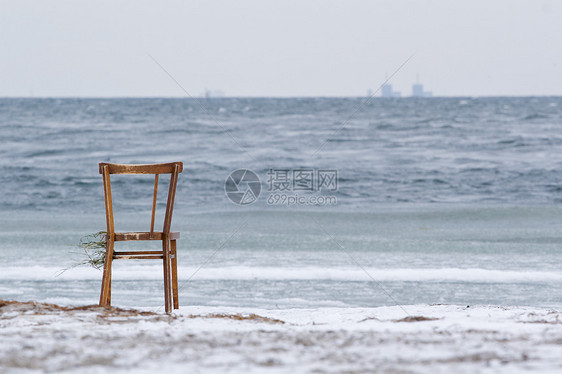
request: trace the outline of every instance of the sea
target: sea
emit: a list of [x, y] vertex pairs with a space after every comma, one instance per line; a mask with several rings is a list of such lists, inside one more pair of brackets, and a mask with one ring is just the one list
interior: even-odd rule
[[[153, 163], [182, 161], [184, 166], [178, 182], [172, 229], [181, 232], [178, 248], [180, 305], [276, 308], [368, 307], [425, 304], [528, 306], [562, 309], [562, 97], [356, 98], [0, 98], [0, 299], [78, 305], [98, 303], [102, 272], [87, 266], [75, 266], [88, 258], [79, 244], [87, 235], [106, 230], [102, 182], [97, 163]], [[112, 304], [121, 307], [163, 308], [162, 266], [158, 260], [115, 260], [113, 269]], [[116, 231], [149, 231], [153, 183], [151, 176], [112, 176]], [[169, 177], [162, 175], [158, 198], [157, 228], [161, 227]], [[159, 249], [158, 241], [128, 244], [117, 243], [117, 248]]]

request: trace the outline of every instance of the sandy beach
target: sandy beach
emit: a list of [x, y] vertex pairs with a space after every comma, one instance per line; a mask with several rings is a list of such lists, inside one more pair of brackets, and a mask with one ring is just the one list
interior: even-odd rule
[[562, 367], [562, 320], [560, 311], [528, 307], [468, 306], [442, 305], [412, 305], [400, 307], [295, 309], [275, 310], [240, 308], [198, 307], [183, 307], [171, 316], [147, 309], [100, 308], [96, 306], [63, 307], [45, 303], [0, 301], [0, 372], [75, 372], [88, 373], [161, 372], [174, 373], [193, 372], [350, 373], [375, 372], [398, 373], [471, 373], [475, 372], [508, 373], [529, 372], [558, 373]]

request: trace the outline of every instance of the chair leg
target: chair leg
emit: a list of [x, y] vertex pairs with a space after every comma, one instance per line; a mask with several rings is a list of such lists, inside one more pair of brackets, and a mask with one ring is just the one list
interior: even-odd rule
[[106, 254], [102, 279], [100, 299], [99, 306], [109, 306], [111, 303], [111, 276], [112, 270], [113, 248], [114, 242], [111, 240], [107, 242]]
[[163, 260], [164, 290], [165, 312], [169, 315], [172, 311], [172, 295], [170, 277], [171, 273], [170, 269], [171, 265], [170, 260], [170, 242], [167, 238], [162, 241], [163, 251]]
[[171, 240], [171, 251], [172, 279], [173, 301], [173, 309], [179, 309], [178, 287], [177, 266], [177, 259], [176, 240]]
[[107, 299], [107, 306], [110, 306], [111, 304], [112, 285], [112, 267], [111, 267], [109, 272], [108, 277], [109, 278], [107, 288], [108, 286]]

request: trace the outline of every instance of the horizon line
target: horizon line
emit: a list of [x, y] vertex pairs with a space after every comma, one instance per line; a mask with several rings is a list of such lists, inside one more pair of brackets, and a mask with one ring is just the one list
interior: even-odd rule
[[219, 96], [193, 96], [192, 98], [180, 95], [174, 96], [132, 96], [126, 95], [104, 96], [55, 96], [0, 96], [0, 99], [184, 99], [188, 100], [199, 99], [307, 99], [314, 98], [331, 99], [360, 98], [383, 99], [435, 99], [458, 98], [535, 98], [558, 97], [562, 97], [562, 94], [526, 94], [524, 95], [435, 95], [423, 97], [410, 95], [406, 96], [392, 97], [361, 95], [349, 95], [345, 96], [331, 95], [312, 95], [290, 96], [231, 96], [227, 95]]

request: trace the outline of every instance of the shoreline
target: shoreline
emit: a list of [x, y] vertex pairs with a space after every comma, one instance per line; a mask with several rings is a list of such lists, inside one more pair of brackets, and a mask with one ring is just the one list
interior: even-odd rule
[[157, 312], [156, 308], [127, 309], [92, 306], [63, 306], [33, 302], [0, 302], [0, 369], [19, 372], [46, 371], [99, 373], [104, 372], [133, 372], [165, 371], [169, 373], [192, 371], [207, 372], [290, 372], [409, 372], [416, 373], [448, 371], [510, 373], [534, 370], [544, 373], [557, 372], [562, 365], [562, 312], [554, 309], [526, 307], [431, 305], [417, 305], [365, 308], [271, 309], [196, 306], [183, 307], [170, 316]]

